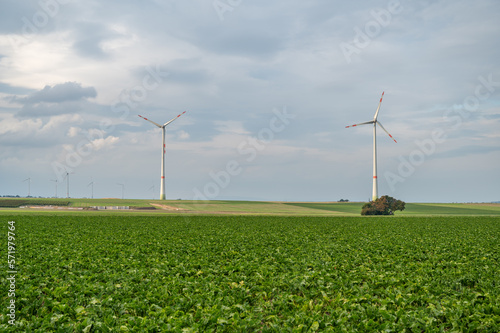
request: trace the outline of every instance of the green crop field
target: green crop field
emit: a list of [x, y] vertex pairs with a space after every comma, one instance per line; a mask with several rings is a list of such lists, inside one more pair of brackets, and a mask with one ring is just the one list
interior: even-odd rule
[[[100, 214], [133, 214], [139, 211], [140, 215], [146, 215], [144, 209], [148, 209], [147, 213], [156, 214], [210, 214], [273, 215], [314, 216], [359, 216], [364, 203], [360, 202], [269, 202], [247, 201], [223, 201], [219, 200], [207, 201], [177, 200], [114, 199], [77, 199], [73, 198], [67, 199], [9, 198], [0, 198], [0, 214], [25, 214], [34, 210], [39, 214], [43, 211], [48, 214], [73, 212], [77, 213]], [[411, 216], [441, 216], [464, 215], [475, 216], [481, 215], [488, 216], [500, 216], [500, 204], [428, 203], [407, 203], [404, 211], [395, 213], [396, 215]], [[88, 208], [97, 206], [127, 206], [131, 208], [128, 212], [121, 211], [89, 211]], [[28, 208], [16, 208], [20, 206], [28, 206]]]
[[[69, 215], [32, 215], [1, 215], [4, 233], [0, 240], [6, 262], [8, 221], [15, 221], [16, 280], [15, 285], [16, 327], [9, 325], [7, 287], [1, 295], [0, 332], [315, 332], [382, 332], [500, 332], [500, 217], [483, 216], [415, 217], [278, 216], [106, 215], [75, 214]], [[1, 284], [7, 286], [6, 273], [1, 275]]]

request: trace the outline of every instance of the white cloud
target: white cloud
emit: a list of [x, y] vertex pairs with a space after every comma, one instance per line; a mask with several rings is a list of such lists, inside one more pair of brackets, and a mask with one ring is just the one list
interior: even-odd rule
[[15, 135], [19, 133], [24, 133], [28, 132], [33, 133], [42, 128], [43, 124], [41, 119], [28, 119], [20, 120], [15, 118], [11, 116], [9, 116], [0, 120], [0, 135], [5, 134]]
[[118, 137], [111, 136], [107, 136], [109, 137], [96, 139], [91, 141], [88, 145], [90, 147], [94, 150], [98, 151], [103, 149], [107, 149], [112, 147], [119, 141]]
[[186, 140], [190, 138], [190, 137], [189, 133], [183, 130], [179, 131], [178, 131], [177, 135], [180, 140]]
[[67, 135], [70, 137], [75, 137], [81, 133], [81, 128], [75, 127], [73, 127], [73, 126], [69, 128]]
[[249, 133], [244, 127], [243, 123], [240, 121], [234, 121], [228, 120], [230, 121], [214, 121], [215, 127], [216, 130], [223, 133], [242, 134], [247, 134]]

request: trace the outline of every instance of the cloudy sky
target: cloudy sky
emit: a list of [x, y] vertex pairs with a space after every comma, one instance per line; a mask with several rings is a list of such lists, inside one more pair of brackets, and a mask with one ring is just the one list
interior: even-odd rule
[[166, 188], [167, 199], [232, 199], [300, 201], [369, 200], [372, 192], [372, 127], [368, 125], [348, 129], [344, 126], [372, 120], [383, 90], [385, 94], [378, 118], [398, 142], [394, 143], [382, 130], [377, 131], [379, 192], [410, 202], [479, 202], [500, 200], [500, 43], [499, 1], [479, 0], [473, 3], [463, 0], [367, 0], [352, 2], [325, 0], [296, 1], [228, 0], [155, 0], [143, 1], [51, 0], [31, 1], [3, 0], [0, 12], [0, 195], [55, 196], [66, 197], [66, 172], [70, 173], [70, 197], [91, 197], [113, 197], [133, 198], [159, 198], [160, 181], [161, 130], [137, 116], [142, 115], [162, 124], [184, 111], [188, 112], [167, 127]]

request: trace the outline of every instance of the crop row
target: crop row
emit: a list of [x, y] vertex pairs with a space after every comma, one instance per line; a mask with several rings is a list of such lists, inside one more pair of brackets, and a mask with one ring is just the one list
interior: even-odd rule
[[[500, 313], [499, 252], [500, 218], [486, 217], [410, 218], [406, 217], [386, 218], [335, 217], [163, 216], [146, 217], [128, 216], [17, 216], [19, 271], [16, 288], [17, 316], [16, 328], [10, 326], [3, 311], [0, 317], [0, 331], [51, 332], [116, 332], [120, 331], [143, 332], [185, 331], [192, 332], [288, 331], [293, 332], [324, 331], [347, 332], [377, 331], [398, 332], [433, 331], [500, 332]], [[8, 300], [5, 292], [2, 296], [2, 309], [6, 308]], [[0, 239], [1, 247], [6, 248], [5, 239]], [[2, 276], [2, 285], [8, 284]]]

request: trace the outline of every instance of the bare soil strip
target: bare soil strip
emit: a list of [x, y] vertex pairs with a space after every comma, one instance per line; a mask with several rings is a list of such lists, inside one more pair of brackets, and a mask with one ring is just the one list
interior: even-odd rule
[[172, 210], [179, 211], [184, 211], [185, 209], [172, 206], [160, 204], [152, 203], [149, 204], [151, 205], [160, 208], [160, 209], [172, 211]]

